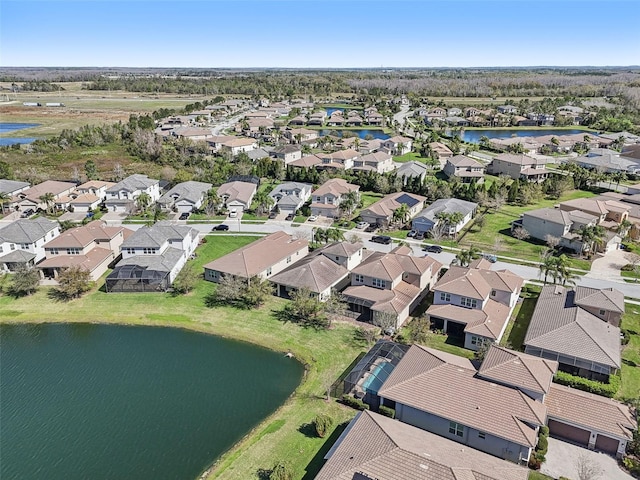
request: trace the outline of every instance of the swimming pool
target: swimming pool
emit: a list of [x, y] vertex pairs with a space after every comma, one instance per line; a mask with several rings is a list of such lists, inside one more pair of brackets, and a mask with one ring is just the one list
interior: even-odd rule
[[374, 369], [365, 379], [362, 385], [362, 388], [365, 392], [370, 393], [377, 394], [379, 390], [382, 385], [390, 375], [394, 368], [393, 364], [385, 361], [377, 365]]

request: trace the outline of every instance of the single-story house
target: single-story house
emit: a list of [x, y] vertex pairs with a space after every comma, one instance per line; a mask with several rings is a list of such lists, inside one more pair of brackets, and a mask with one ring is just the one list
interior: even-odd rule
[[222, 200], [224, 206], [230, 210], [235, 209], [240, 213], [250, 208], [257, 189], [257, 185], [249, 182], [233, 181], [224, 184], [217, 188], [217, 196]]
[[[476, 203], [454, 198], [437, 200], [421, 211], [413, 218], [412, 225], [412, 229], [420, 232], [427, 233], [432, 231], [435, 227], [438, 229], [443, 228], [441, 233], [454, 236], [475, 216], [478, 206]], [[442, 214], [452, 214], [457, 212], [462, 215], [462, 219], [454, 225], [444, 222], [437, 217]]]
[[212, 185], [208, 183], [193, 181], [187, 181], [176, 185], [159, 198], [158, 202], [162, 208], [173, 209], [180, 213], [189, 213], [202, 207], [207, 196], [207, 192], [211, 189]]
[[427, 198], [410, 193], [406, 193], [401, 191], [387, 195], [380, 200], [374, 203], [360, 212], [360, 216], [363, 221], [372, 225], [383, 226], [388, 226], [393, 220], [393, 213], [403, 204], [408, 207], [408, 216], [407, 220], [411, 219], [423, 209], [424, 202]]

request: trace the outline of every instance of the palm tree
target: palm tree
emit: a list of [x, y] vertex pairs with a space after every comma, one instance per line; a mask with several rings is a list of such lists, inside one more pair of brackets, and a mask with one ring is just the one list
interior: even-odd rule
[[343, 215], [350, 216], [357, 206], [358, 204], [358, 193], [355, 191], [350, 191], [342, 197], [342, 200], [339, 205], [339, 208]]
[[557, 274], [557, 264], [556, 257], [553, 256], [550, 250], [545, 256], [542, 263], [540, 264], [539, 269], [540, 275], [544, 275], [544, 284], [546, 284], [548, 280], [550, 274], [552, 278], [556, 278]]
[[393, 220], [403, 224], [408, 220], [410, 214], [408, 205], [403, 203], [393, 212]]
[[633, 224], [626, 218], [625, 219], [621, 221], [621, 222], [617, 228], [616, 231], [621, 234], [623, 238], [626, 237], [630, 228]]
[[337, 242], [344, 241], [345, 237], [343, 231], [337, 228], [329, 228], [331, 229], [327, 229], [326, 233], [327, 241], [332, 241]]
[[46, 210], [48, 214], [52, 214], [52, 208], [54, 204], [55, 200], [55, 196], [54, 194], [50, 192], [46, 192], [46, 193], [40, 196], [39, 200], [46, 205]]
[[565, 255], [563, 254], [557, 257], [554, 257], [555, 261], [554, 270], [554, 283], [560, 281], [563, 286], [567, 285], [565, 284], [575, 285], [575, 280], [577, 276], [570, 268], [570, 259]]
[[221, 198], [217, 195], [217, 191], [214, 189], [212, 189], [207, 192], [205, 200], [205, 209], [209, 215], [213, 214], [219, 209], [223, 202]]
[[265, 211], [270, 209], [270, 208], [274, 203], [274, 199], [270, 196], [266, 190], [258, 191], [254, 197], [254, 201], [257, 206], [258, 215], [262, 215]]
[[582, 253], [587, 251], [591, 254], [595, 253], [598, 247], [602, 245], [604, 241], [605, 237], [605, 231], [603, 227], [598, 225], [592, 225], [588, 226], [582, 226], [579, 231], [580, 238], [582, 243]]
[[456, 259], [459, 265], [463, 267], [467, 267], [473, 260], [479, 258], [480, 254], [480, 250], [476, 247], [471, 246], [468, 250], [462, 250], [456, 255]]
[[151, 196], [147, 193], [146, 192], [142, 192], [135, 200], [137, 206], [140, 211], [145, 212], [147, 208], [148, 208], [152, 201], [152, 200]]
[[616, 184], [616, 191], [621, 181], [627, 180], [627, 176], [625, 172], [619, 171], [615, 171], [617, 172], [613, 172], [610, 176], [610, 181], [614, 181]]

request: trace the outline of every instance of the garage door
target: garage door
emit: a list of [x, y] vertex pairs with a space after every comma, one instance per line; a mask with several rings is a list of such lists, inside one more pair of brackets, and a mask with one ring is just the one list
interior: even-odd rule
[[616, 455], [619, 444], [619, 441], [615, 439], [602, 435], [598, 435], [596, 441], [595, 446], [596, 450], [599, 450]]
[[550, 419], [548, 425], [550, 434], [555, 437], [565, 439], [586, 447], [588, 446], [590, 436], [590, 432], [573, 426]]

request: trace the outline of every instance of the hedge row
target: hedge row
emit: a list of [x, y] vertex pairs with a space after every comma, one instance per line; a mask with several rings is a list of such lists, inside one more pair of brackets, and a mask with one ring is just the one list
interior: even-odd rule
[[610, 398], [614, 397], [620, 387], [620, 377], [616, 375], [611, 375], [609, 378], [609, 383], [604, 383], [572, 375], [565, 372], [558, 371], [555, 376], [554, 381], [559, 384], [566, 385], [579, 390], [585, 391]]
[[341, 402], [346, 405], [353, 408], [360, 410], [369, 410], [369, 406], [362, 401], [348, 394], [344, 394], [341, 398]]

